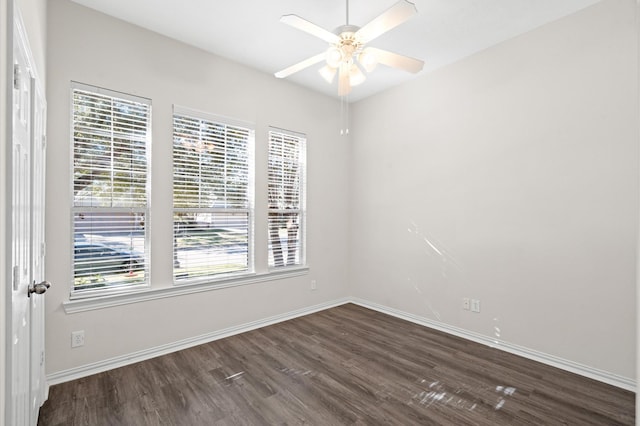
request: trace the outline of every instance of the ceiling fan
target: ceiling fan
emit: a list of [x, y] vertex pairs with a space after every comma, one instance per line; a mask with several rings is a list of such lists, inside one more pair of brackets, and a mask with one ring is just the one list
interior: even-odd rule
[[390, 8], [362, 27], [349, 24], [349, 0], [346, 0], [346, 24], [339, 27], [333, 32], [324, 29], [294, 14], [282, 16], [279, 21], [317, 37], [329, 43], [329, 48], [325, 51], [275, 73], [276, 78], [284, 78], [315, 64], [325, 61], [326, 65], [318, 71], [330, 84], [338, 73], [338, 96], [345, 96], [350, 92], [352, 87], [362, 83], [366, 78], [360, 67], [370, 73], [379, 64], [401, 69], [412, 73], [416, 73], [423, 69], [424, 62], [420, 60], [373, 47], [367, 46], [370, 41], [403, 23], [418, 12], [415, 5], [407, 0], [400, 0]]

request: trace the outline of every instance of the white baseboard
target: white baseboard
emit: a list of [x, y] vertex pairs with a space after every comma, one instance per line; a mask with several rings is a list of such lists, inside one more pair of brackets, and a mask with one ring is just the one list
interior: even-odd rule
[[344, 298], [300, 309], [282, 314], [224, 329], [163, 345], [100, 361], [53, 373], [47, 376], [48, 385], [51, 386], [128, 365], [184, 349], [242, 333], [327, 309], [350, 302], [349, 298]]
[[548, 365], [634, 392], [636, 392], [636, 380], [607, 372], [555, 356], [493, 338], [460, 328], [405, 312], [358, 298], [351, 298], [349, 302], [386, 314], [469, 340], [510, 353]]
[[421, 325], [501, 350], [590, 378], [624, 389], [636, 392], [636, 380], [617, 375], [524, 347], [502, 341], [497, 341], [493, 338], [395, 309], [358, 298], [343, 298], [278, 315], [194, 337], [93, 363], [53, 373], [47, 376], [48, 385], [54, 385], [110, 370], [216, 340], [288, 320], [348, 303], [352, 303]]

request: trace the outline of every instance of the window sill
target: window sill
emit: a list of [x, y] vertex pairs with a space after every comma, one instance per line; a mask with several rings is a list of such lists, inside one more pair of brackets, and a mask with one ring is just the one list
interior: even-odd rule
[[213, 282], [211, 281], [199, 283], [176, 285], [171, 287], [154, 289], [150, 288], [132, 293], [119, 294], [67, 301], [62, 303], [65, 313], [70, 314], [112, 307], [122, 305], [143, 302], [158, 299], [195, 293], [213, 291], [219, 289], [289, 278], [304, 275], [309, 272], [309, 266], [295, 268], [290, 268], [280, 271], [272, 271]]

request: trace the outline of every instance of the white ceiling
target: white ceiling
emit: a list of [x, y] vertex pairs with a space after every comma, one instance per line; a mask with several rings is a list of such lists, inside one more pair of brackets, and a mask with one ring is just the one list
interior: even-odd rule
[[[265, 72], [271, 74], [325, 50], [328, 46], [325, 42], [279, 22], [281, 15], [295, 14], [331, 31], [346, 23], [346, 0], [76, 0], [72, 0], [77, 3]], [[419, 14], [373, 41], [369, 45], [424, 60], [426, 65], [418, 76], [596, 3], [601, 0], [414, 0]], [[404, 71], [378, 66], [367, 78], [364, 84], [353, 88], [348, 100], [356, 101], [416, 77]], [[362, 26], [394, 4], [397, 0], [349, 0], [349, 20], [352, 25]], [[330, 86], [317, 74], [320, 64], [290, 76], [289, 80], [322, 93], [337, 97], [337, 81]]]

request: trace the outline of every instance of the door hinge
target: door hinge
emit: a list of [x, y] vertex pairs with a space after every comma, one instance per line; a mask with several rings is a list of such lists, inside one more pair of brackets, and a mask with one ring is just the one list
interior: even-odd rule
[[15, 291], [18, 289], [18, 285], [20, 277], [20, 269], [19, 265], [15, 265], [13, 268], [12, 278], [13, 284], [12, 282], [13, 287], [13, 291]]
[[46, 135], [42, 135], [42, 148], [44, 149], [46, 148], [47, 140]]
[[20, 68], [19, 64], [14, 64], [14, 70], [13, 83], [14, 89], [19, 89], [20, 87]]
[[43, 242], [41, 244], [41, 256], [43, 259], [46, 255], [46, 244], [47, 243]]
[[45, 361], [45, 355], [44, 351], [41, 351], [40, 367], [41, 366], [43, 366]]

